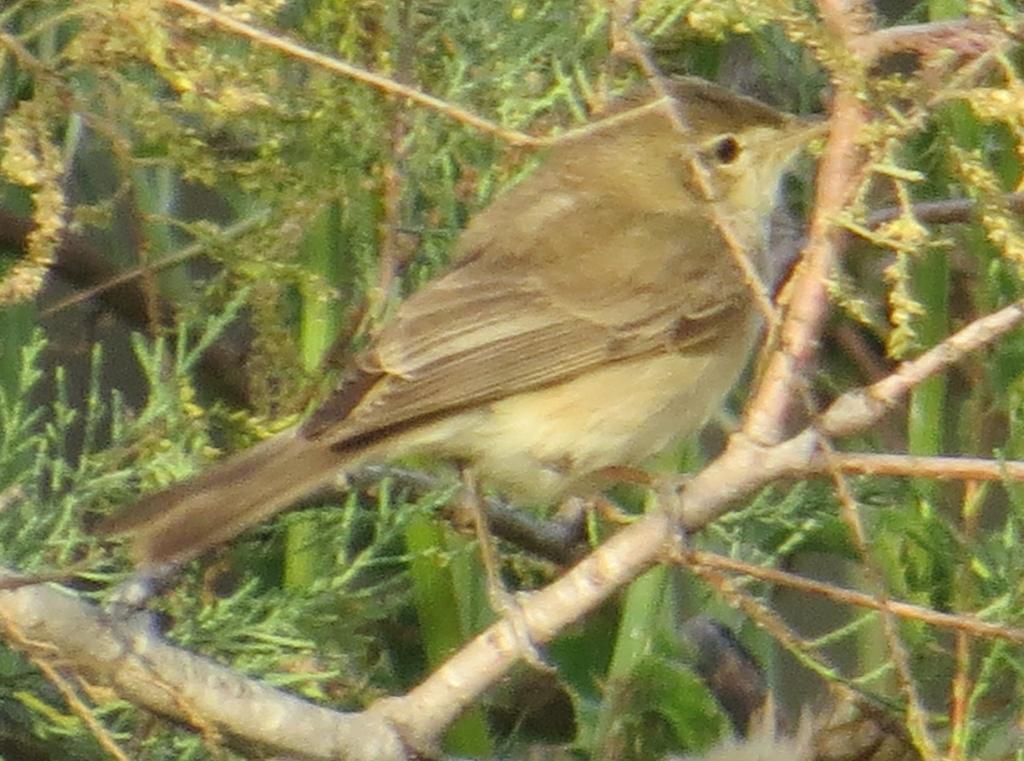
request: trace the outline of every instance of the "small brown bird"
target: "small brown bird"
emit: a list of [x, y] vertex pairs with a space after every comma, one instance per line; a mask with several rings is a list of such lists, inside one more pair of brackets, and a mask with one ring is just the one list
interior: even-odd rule
[[195, 478], [146, 497], [97, 528], [103, 534], [131, 534], [135, 559], [146, 564], [185, 560], [263, 520], [346, 470], [366, 461], [424, 452], [470, 464], [486, 481], [513, 497], [545, 502], [600, 486], [595, 474], [612, 466], [632, 466], [699, 428], [735, 382], [754, 345], [760, 322], [754, 295], [714, 216], [724, 219], [754, 265], [763, 271], [768, 223], [781, 177], [796, 152], [822, 129], [698, 79], [672, 81], [672, 99], [626, 112], [555, 144], [536, 171], [474, 218], [459, 240], [456, 266], [409, 298], [344, 376], [340, 385], [304, 423], [223, 462]]

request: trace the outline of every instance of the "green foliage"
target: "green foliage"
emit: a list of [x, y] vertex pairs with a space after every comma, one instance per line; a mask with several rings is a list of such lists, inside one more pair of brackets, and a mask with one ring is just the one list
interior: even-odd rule
[[706, 687], [689, 667], [677, 660], [657, 655], [648, 655], [638, 661], [626, 680], [609, 686], [607, 701], [614, 709], [616, 720], [599, 748], [617, 758], [638, 759], [660, 758], [667, 752], [682, 748], [694, 752], [705, 750], [724, 734], [728, 733], [728, 724], [721, 709], [708, 692]]
[[[148, 0], [20, 1], [0, 8], [0, 210], [32, 221], [36, 231], [18, 245], [4, 238], [0, 265], [0, 564], [25, 572], [74, 568], [81, 593], [99, 598], [130, 569], [122, 551], [86, 535], [84, 523], [146, 492], [197, 473], [228, 450], [240, 449], [288, 425], [333, 381], [320, 360], [329, 351], [343, 358], [367, 341], [396, 304], [450, 261], [459, 229], [497, 193], [530, 170], [531, 157], [462, 122]], [[713, 77], [732, 70], [798, 112], [814, 111], [828, 75], [859, 82], [875, 116], [862, 138], [872, 166], [844, 223], [866, 239], [850, 249], [831, 287], [840, 309], [829, 334], [866, 351], [874, 366], [828, 340], [809, 391], [823, 402], [942, 341], [952, 330], [1021, 297], [1024, 233], [1004, 194], [1021, 187], [1020, 51], [1007, 46], [987, 53], [984, 77], [930, 60], [947, 81], [860, 69], [803, 4], [657, 1], [638, 3], [630, 28], [647, 40], [661, 69]], [[408, 689], [492, 619], [476, 546], [437, 517], [454, 490], [448, 483], [426, 493], [389, 480], [250, 531], [217, 557], [192, 564], [157, 604], [175, 641], [314, 700], [352, 711]], [[705, 608], [732, 624], [780, 685], [793, 657], [803, 670], [858, 689], [885, 705], [905, 708], [878, 612], [832, 605], [833, 619], [792, 616], [809, 633], [779, 645], [746, 617], [752, 609], [781, 610], [784, 595], [760, 580], [736, 583], [748, 604], [741, 613], [712, 581], [679, 578], [661, 567], [549, 646], [552, 726], [539, 727], [515, 699], [531, 682], [516, 675], [506, 686], [511, 710], [493, 696], [448, 736], [452, 751], [483, 756], [557, 740], [582, 754], [622, 760], [703, 749], [725, 732], [727, 722], [678, 649], [678, 619]], [[642, 76], [617, 52], [611, 5], [573, 1], [253, 2], [223, 4], [275, 34], [433, 94], [511, 129], [549, 135], [586, 122]], [[870, 541], [868, 557], [857, 547], [830, 479], [776, 485], [690, 540], [697, 548], [772, 569], [831, 570], [828, 579], [943, 612], [974, 612], [988, 622], [1022, 626], [1024, 493], [1013, 483], [964, 488], [929, 480], [864, 476], [847, 480]], [[914, 390], [906, 405], [877, 427], [840, 444], [850, 450], [1022, 458], [1024, 448], [1024, 334], [1016, 333]], [[50, 685], [15, 650], [0, 650], [0, 730], [12, 726], [56, 757], [102, 758], [95, 741]], [[62, 234], [82, 233], [113, 271], [142, 270], [131, 282], [169, 306], [167, 320], [152, 299], [141, 317], [107, 301], [102, 316], [76, 306], [45, 315], [32, 301], [46, 277], [68, 276], [53, 260]], [[971, 640], [965, 749], [994, 757], [1023, 703], [1024, 661], [1019, 647], [979, 635]], [[958, 663], [947, 633], [913, 618], [896, 627], [915, 682], [933, 716], [942, 718]], [[138, 739], [136, 758], [209, 758], [202, 739], [163, 725], [154, 731], [136, 709], [114, 699], [94, 709], [107, 724]], [[244, 359], [219, 365], [246, 378], [242, 410], [219, 395], [203, 354], [237, 340], [252, 334]], [[973, 221], [953, 227], [920, 224], [914, 203], [959, 196], [979, 202]], [[558, 570], [505, 545], [501, 571], [513, 589], [541, 586]], [[912, 21], [960, 13], [955, 3], [935, 2], [908, 11]], [[895, 220], [869, 230], [864, 216], [879, 205], [897, 208]], [[716, 448], [691, 443], [690, 462], [707, 462]], [[1016, 12], [1008, 4], [990, 3], [992, 16]]]

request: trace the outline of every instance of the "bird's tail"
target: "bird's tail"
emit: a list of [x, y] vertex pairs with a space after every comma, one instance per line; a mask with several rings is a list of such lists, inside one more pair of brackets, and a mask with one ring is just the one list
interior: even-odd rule
[[150, 565], [184, 561], [266, 519], [332, 479], [346, 463], [345, 457], [321, 444], [301, 438], [294, 430], [289, 430], [220, 463], [195, 478], [147, 496], [96, 526], [94, 532], [103, 535], [131, 535], [133, 554], [138, 563]]

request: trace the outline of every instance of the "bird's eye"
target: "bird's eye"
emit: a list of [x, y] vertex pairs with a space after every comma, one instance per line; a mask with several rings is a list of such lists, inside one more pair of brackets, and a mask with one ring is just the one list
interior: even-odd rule
[[712, 153], [715, 158], [720, 164], [727, 165], [733, 163], [739, 156], [741, 152], [741, 147], [736, 138], [731, 135], [727, 135], [718, 139], [712, 146]]

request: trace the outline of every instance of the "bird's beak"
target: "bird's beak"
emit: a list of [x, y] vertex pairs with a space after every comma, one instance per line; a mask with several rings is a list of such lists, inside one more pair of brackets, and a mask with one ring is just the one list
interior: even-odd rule
[[779, 149], [780, 153], [790, 152], [795, 153], [802, 149], [813, 140], [827, 134], [829, 126], [827, 120], [820, 118], [812, 119], [794, 119], [792, 127], [779, 141]]

